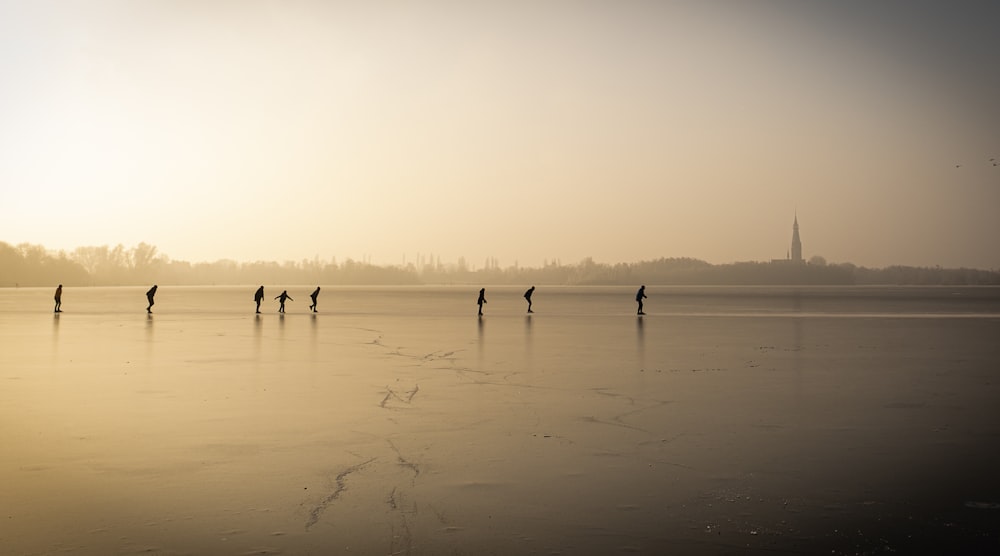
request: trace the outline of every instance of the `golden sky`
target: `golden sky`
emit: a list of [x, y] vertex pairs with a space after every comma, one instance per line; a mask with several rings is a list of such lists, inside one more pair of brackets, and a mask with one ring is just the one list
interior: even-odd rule
[[87, 245], [151, 243], [176, 260], [291, 260], [338, 257], [396, 264], [433, 253], [448, 263], [463, 255], [474, 266], [493, 256], [502, 264], [540, 265], [544, 260], [617, 262], [688, 256], [716, 263], [783, 258], [789, 249], [792, 217], [798, 215], [805, 256], [872, 266], [899, 264], [1000, 268], [1000, 128], [1000, 4], [987, 2], [622, 1], [384, 2], [0, 1], [0, 241], [40, 243], [55, 250]]

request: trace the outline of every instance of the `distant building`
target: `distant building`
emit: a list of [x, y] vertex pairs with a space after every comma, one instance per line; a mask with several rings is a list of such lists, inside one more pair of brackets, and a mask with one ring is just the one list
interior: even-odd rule
[[771, 263], [804, 263], [805, 261], [802, 254], [802, 245], [799, 233], [799, 227], [796, 214], [793, 221], [793, 230], [791, 248], [787, 253], [785, 259], [772, 259]]
[[802, 251], [802, 246], [799, 234], [799, 226], [797, 220], [797, 213], [794, 218], [793, 227], [793, 232], [791, 248], [791, 260], [794, 262], [803, 262]]

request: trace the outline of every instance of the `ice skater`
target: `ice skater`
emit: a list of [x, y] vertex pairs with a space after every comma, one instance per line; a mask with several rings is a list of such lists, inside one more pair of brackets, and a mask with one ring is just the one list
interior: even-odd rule
[[275, 297], [274, 299], [278, 299], [280, 302], [279, 313], [285, 313], [285, 301], [290, 300], [295, 301], [287, 294], [287, 290], [284, 290], [280, 295]]
[[256, 313], [259, 314], [260, 312], [260, 305], [264, 297], [264, 288], [262, 284], [256, 291], [254, 296], [254, 300], [256, 303]]
[[477, 303], [479, 307], [478, 315], [481, 316], [483, 315], [482, 309], [483, 305], [487, 303], [485, 296], [485, 288], [481, 288], [478, 299]]
[[637, 292], [635, 298], [638, 305], [638, 310], [637, 315], [645, 315], [643, 308], [643, 299], [647, 297], [644, 292], [646, 286], [642, 285]]
[[528, 306], [527, 313], [533, 313], [532, 308], [532, 297], [535, 287], [531, 286], [524, 294], [524, 298], [528, 301]]
[[61, 312], [61, 301], [62, 289], [63, 285], [59, 284], [55, 291], [54, 296], [55, 305], [54, 308], [54, 312], [57, 313]]
[[309, 307], [314, 313], [317, 312], [317, 299], [321, 288], [318, 285], [315, 290], [310, 296], [312, 303]]
[[151, 309], [154, 304], [154, 297], [156, 293], [158, 286], [154, 284], [151, 289], [146, 292], [146, 296], [148, 301], [147, 313], [151, 314]]

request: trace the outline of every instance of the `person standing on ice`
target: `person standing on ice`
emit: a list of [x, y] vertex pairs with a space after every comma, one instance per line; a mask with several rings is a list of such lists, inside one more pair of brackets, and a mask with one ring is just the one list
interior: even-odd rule
[[479, 307], [478, 315], [481, 316], [483, 315], [482, 309], [483, 305], [487, 303], [485, 296], [485, 288], [481, 288], [478, 299], [477, 303]]
[[524, 298], [528, 301], [528, 306], [527, 313], [533, 313], [532, 308], [532, 297], [535, 287], [533, 286], [524, 293]]
[[61, 301], [62, 287], [63, 287], [60, 283], [55, 291], [54, 298], [55, 303], [54, 312], [57, 313], [61, 312]]
[[264, 288], [262, 284], [256, 291], [254, 296], [254, 300], [256, 303], [256, 313], [259, 314], [260, 312], [260, 305], [264, 297]]
[[158, 288], [158, 286], [154, 284], [151, 289], [146, 292], [146, 296], [148, 301], [147, 313], [151, 313], [151, 308], [154, 304], [154, 297]]
[[321, 288], [318, 285], [315, 290], [310, 296], [312, 303], [309, 307], [314, 313], [317, 312], [317, 299]]
[[274, 298], [280, 300], [279, 313], [285, 313], [285, 301], [290, 300], [295, 301], [287, 294], [287, 290], [285, 290], [279, 295]]
[[637, 315], [644, 315], [643, 306], [643, 299], [647, 297], [644, 292], [646, 286], [642, 285], [639, 289], [636, 294], [636, 300], [638, 304], [638, 310]]

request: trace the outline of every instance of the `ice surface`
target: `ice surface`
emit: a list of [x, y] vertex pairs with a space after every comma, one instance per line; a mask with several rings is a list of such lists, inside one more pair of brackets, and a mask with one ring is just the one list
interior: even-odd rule
[[[145, 313], [145, 288], [65, 288], [62, 314], [51, 313], [51, 289], [0, 289], [0, 545], [9, 553], [307, 554], [660, 553], [899, 550], [923, 544], [997, 546], [994, 505], [1000, 501], [996, 440], [999, 434], [1000, 290], [988, 288], [647, 288], [646, 317], [635, 316], [634, 288], [537, 288], [530, 317], [520, 288], [488, 287], [484, 318], [476, 318], [478, 287], [322, 288], [317, 314], [307, 312], [311, 287], [267, 287], [261, 315], [254, 315], [253, 287], [159, 288], [152, 316]], [[293, 297], [282, 317], [273, 298], [284, 289]]]

